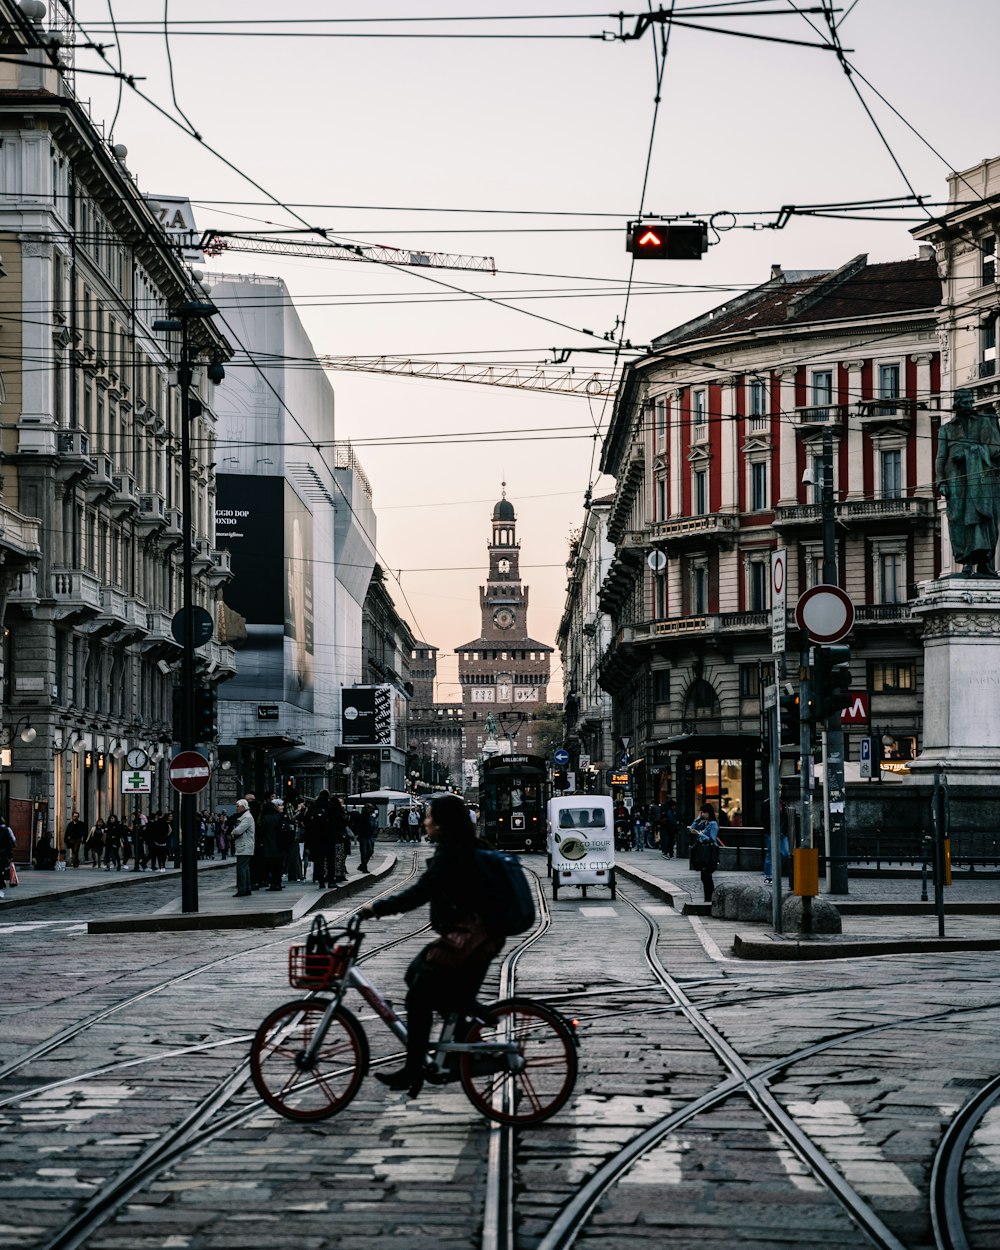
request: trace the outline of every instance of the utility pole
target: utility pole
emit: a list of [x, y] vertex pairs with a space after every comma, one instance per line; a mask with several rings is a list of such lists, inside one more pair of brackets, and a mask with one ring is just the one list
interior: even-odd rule
[[[153, 330], [180, 331], [181, 347], [178, 375], [181, 402], [182, 590], [182, 610], [183, 614], [179, 741], [180, 751], [193, 751], [195, 747], [194, 687], [195, 683], [193, 576], [190, 421], [194, 415], [190, 391], [194, 368], [188, 329], [190, 320], [211, 318], [217, 310], [209, 301], [191, 300], [178, 306], [170, 319], [154, 321]], [[197, 793], [185, 793], [181, 795], [179, 836], [181, 855], [182, 912], [198, 912], [197, 851]], [[212, 381], [221, 381], [222, 369], [216, 365]]]
[[[844, 823], [845, 785], [843, 722], [840, 707], [835, 707], [828, 715], [825, 730], [824, 761], [824, 797], [828, 889], [830, 893], [848, 894], [846, 827]], [[833, 442], [831, 429], [827, 425], [823, 430], [822, 456], [823, 460], [823, 478], [821, 500], [823, 551], [823, 583], [839, 586], [835, 539], [835, 507], [833, 473]]]

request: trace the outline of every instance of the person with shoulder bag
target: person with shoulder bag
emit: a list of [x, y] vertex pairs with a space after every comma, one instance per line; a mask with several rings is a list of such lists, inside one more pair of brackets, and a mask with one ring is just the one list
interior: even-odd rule
[[689, 828], [696, 836], [691, 849], [691, 867], [700, 872], [705, 902], [711, 902], [715, 887], [713, 874], [719, 863], [719, 849], [722, 844], [719, 835], [719, 828], [712, 803], [704, 803], [698, 818]]
[[477, 866], [477, 838], [462, 799], [455, 795], [442, 795], [432, 799], [424, 822], [427, 838], [436, 848], [422, 876], [410, 887], [359, 909], [362, 919], [409, 912], [429, 902], [431, 926], [439, 936], [416, 956], [406, 971], [407, 1057], [402, 1069], [376, 1073], [376, 1078], [394, 1090], [407, 1090], [412, 1098], [420, 1092], [435, 1009], [442, 1014], [473, 1011], [476, 995], [492, 960], [504, 946], [505, 937], [487, 918], [491, 912], [487, 881]]

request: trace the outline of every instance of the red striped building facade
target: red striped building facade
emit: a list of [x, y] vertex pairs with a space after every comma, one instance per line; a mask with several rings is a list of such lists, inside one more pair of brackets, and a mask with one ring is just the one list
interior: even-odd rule
[[[838, 579], [857, 606], [858, 621], [852, 639], [852, 689], [868, 692], [872, 721], [901, 761], [920, 748], [920, 626], [908, 611], [918, 584], [941, 572], [940, 520], [932, 482], [940, 407], [941, 361], [936, 315], [941, 293], [935, 264], [929, 257], [872, 265], [861, 255], [835, 271], [787, 273], [776, 266], [768, 282], [654, 341], [649, 354], [630, 367], [621, 385], [601, 464], [618, 482], [607, 529], [616, 551], [601, 592], [601, 607], [612, 619], [612, 641], [601, 662], [601, 683], [613, 696], [614, 733], [633, 739], [635, 798], [646, 803], [672, 790], [686, 815], [707, 798], [719, 804], [733, 823], [758, 824], [760, 793], [760, 682], [771, 680], [771, 552], [787, 549], [789, 609], [804, 590], [822, 580], [820, 493], [824, 435], [832, 442]], [[848, 732], [847, 759], [857, 761], [857, 739], [868, 727]]]

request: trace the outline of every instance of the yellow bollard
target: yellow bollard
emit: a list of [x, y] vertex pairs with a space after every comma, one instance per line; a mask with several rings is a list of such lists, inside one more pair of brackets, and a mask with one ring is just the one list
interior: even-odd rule
[[952, 886], [952, 872], [950, 852], [950, 839], [946, 837], [943, 841], [944, 882], [945, 886]]
[[793, 893], [801, 897], [816, 897], [819, 892], [818, 883], [819, 879], [818, 870], [818, 850], [814, 848], [805, 848], [799, 847], [793, 851]]

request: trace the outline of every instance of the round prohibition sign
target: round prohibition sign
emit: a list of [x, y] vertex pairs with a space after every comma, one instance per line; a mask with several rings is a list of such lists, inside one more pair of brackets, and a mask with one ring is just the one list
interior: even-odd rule
[[168, 771], [168, 779], [172, 787], [182, 794], [197, 794], [207, 786], [211, 775], [211, 767], [208, 759], [198, 751], [186, 751], [180, 753], [171, 761]]
[[775, 595], [779, 596], [784, 592], [785, 578], [785, 558], [783, 551], [779, 558], [772, 561], [772, 590]]
[[855, 610], [853, 602], [844, 590], [832, 585], [817, 585], [804, 592], [796, 602], [795, 619], [800, 629], [805, 629], [813, 642], [824, 644], [836, 642], [848, 635], [853, 627], [855, 619]]

